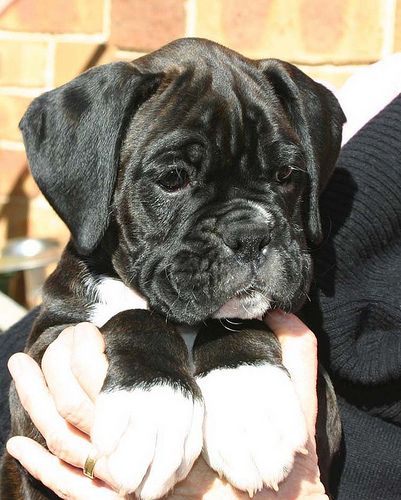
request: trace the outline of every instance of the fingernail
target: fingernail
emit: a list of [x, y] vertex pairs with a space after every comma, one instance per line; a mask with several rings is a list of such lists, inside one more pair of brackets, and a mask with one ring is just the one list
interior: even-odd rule
[[20, 374], [22, 370], [21, 360], [19, 355], [13, 355], [9, 360], [7, 365], [10, 373], [13, 378], [14, 378]]
[[70, 338], [71, 334], [74, 332], [75, 326], [70, 326], [66, 328], [59, 334], [59, 335], [56, 340], [61, 339]]
[[277, 310], [272, 310], [269, 314], [265, 316], [265, 320], [268, 322], [272, 322], [273, 324], [278, 323], [285, 321], [287, 313], [279, 309], [275, 309]]
[[8, 440], [6, 444], [6, 448], [9, 454], [16, 458], [19, 456], [20, 452], [20, 445], [19, 440], [17, 437], [13, 437]]

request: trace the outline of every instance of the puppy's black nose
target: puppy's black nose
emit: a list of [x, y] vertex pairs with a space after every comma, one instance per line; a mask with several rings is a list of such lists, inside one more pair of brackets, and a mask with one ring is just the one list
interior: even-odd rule
[[234, 227], [226, 230], [222, 237], [224, 242], [236, 255], [244, 260], [249, 261], [257, 259], [261, 256], [265, 256], [267, 253], [267, 249], [271, 239], [270, 231], [266, 226], [253, 228], [251, 224], [247, 227], [240, 227], [242, 228]]

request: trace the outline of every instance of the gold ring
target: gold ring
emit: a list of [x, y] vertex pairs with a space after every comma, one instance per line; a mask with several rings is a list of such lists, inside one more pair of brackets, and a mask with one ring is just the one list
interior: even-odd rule
[[83, 474], [87, 477], [91, 479], [95, 478], [94, 477], [93, 471], [97, 461], [94, 454], [90, 453], [86, 459], [83, 469]]

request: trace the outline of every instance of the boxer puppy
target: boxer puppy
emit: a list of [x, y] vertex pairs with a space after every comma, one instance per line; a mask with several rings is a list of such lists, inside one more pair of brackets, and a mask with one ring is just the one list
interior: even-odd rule
[[[313, 271], [308, 248], [321, 240], [318, 196], [333, 170], [340, 146], [344, 116], [334, 95], [290, 64], [274, 59], [250, 60], [211, 41], [183, 38], [130, 63], [119, 62], [93, 68], [72, 81], [35, 99], [20, 123], [33, 176], [50, 203], [69, 228], [72, 236], [57, 268], [45, 285], [42, 310], [29, 339], [27, 352], [39, 362], [47, 347], [66, 326], [87, 320], [95, 323], [104, 334], [109, 365], [106, 380], [96, 403], [96, 416], [91, 438], [100, 456], [106, 456], [111, 474], [123, 490], [149, 500], [164, 495], [189, 472], [202, 447], [209, 465], [240, 489], [252, 493], [266, 486], [276, 489], [292, 468], [294, 455], [304, 447], [307, 437], [303, 415], [288, 373], [283, 366], [277, 341], [261, 322], [246, 323], [273, 308], [296, 312], [305, 300]], [[6, 456], [3, 465], [2, 495], [6, 498], [52, 498], [51, 492], [17, 469], [16, 463]], [[29, 435], [43, 442], [11, 390], [13, 433]], [[134, 310], [134, 289], [144, 296], [144, 310]]]

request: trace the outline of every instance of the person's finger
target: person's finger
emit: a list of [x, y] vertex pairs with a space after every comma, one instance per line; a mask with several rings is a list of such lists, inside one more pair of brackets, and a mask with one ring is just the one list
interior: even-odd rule
[[[47, 385], [55, 403], [57, 410], [62, 417], [79, 429], [89, 435], [91, 429], [94, 417], [94, 404], [83, 389], [73, 373], [71, 367], [71, 361], [73, 352], [74, 338], [74, 327], [69, 327], [60, 334], [58, 338], [49, 345], [43, 356], [41, 364], [42, 369]], [[89, 350], [86, 354], [90, 367], [90, 361], [93, 356]]]
[[71, 360], [71, 368], [74, 375], [85, 392], [94, 401], [98, 395], [105, 379], [108, 365], [106, 357], [104, 353], [105, 345], [103, 337], [99, 330], [92, 323], [81, 323], [75, 326], [73, 333], [73, 344]]
[[63, 462], [53, 455], [40, 445], [34, 441], [25, 437], [18, 436], [10, 439], [7, 443], [7, 451], [35, 478], [40, 481], [62, 499], [85, 500], [95, 498], [98, 500], [115, 500], [123, 498], [101, 481], [96, 479], [91, 480], [83, 475], [82, 471]]
[[[33, 423], [45, 440], [50, 452], [62, 460], [72, 465], [82, 468], [88, 455], [93, 452], [93, 448], [87, 436], [73, 427], [60, 416], [55, 406], [53, 399], [48, 390], [42, 373], [36, 362], [26, 354], [18, 353], [10, 358], [8, 366], [15, 383], [16, 389], [22, 405], [31, 417]], [[95, 472], [96, 476], [106, 481], [110, 478], [104, 461], [100, 459], [96, 464]]]
[[272, 311], [264, 318], [267, 324], [275, 334], [279, 340], [282, 348], [283, 364], [288, 369], [297, 391], [307, 420], [308, 427], [313, 436], [316, 422], [317, 408], [316, 386], [317, 368], [317, 343], [315, 335], [310, 330], [301, 320], [294, 315], [280, 311]]

